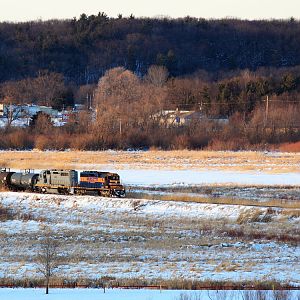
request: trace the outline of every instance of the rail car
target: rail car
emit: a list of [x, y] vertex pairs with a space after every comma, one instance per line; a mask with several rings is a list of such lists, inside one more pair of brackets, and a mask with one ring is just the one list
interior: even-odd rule
[[0, 186], [7, 188], [14, 191], [30, 191], [44, 193], [65, 194], [92, 195], [96, 195], [108, 197], [125, 197], [125, 187], [121, 184], [119, 175], [115, 173], [94, 171], [83, 171], [79, 173], [79, 181], [78, 178], [78, 172], [75, 170], [43, 170], [38, 174], [31, 172], [12, 172], [3, 168], [0, 172]]
[[7, 188], [9, 188], [11, 177], [15, 172], [11, 172], [10, 170], [4, 169], [0, 169], [0, 187]]

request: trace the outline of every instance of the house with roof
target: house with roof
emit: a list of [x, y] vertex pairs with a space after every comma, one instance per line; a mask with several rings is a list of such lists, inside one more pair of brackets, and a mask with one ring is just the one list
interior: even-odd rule
[[206, 116], [203, 112], [195, 111], [181, 110], [177, 109], [175, 110], [162, 110], [154, 115], [153, 118], [159, 122], [162, 126], [171, 127], [176, 127], [187, 126], [194, 122], [204, 121], [208, 122], [212, 122], [216, 123], [220, 125], [224, 125], [228, 123], [228, 118], [215, 118]]

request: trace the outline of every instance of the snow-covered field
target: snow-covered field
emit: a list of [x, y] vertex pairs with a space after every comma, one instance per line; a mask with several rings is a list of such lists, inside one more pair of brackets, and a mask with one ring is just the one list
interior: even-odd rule
[[53, 300], [62, 300], [66, 299], [79, 300], [178, 300], [220, 300], [224, 299], [237, 300], [244, 300], [247, 295], [253, 295], [254, 299], [268, 299], [266, 298], [254, 298], [257, 294], [270, 296], [273, 299], [277, 299], [296, 300], [300, 294], [300, 291], [278, 292], [275, 291], [275, 295], [280, 293], [288, 297], [284, 298], [273, 298], [274, 292], [272, 291], [263, 291], [259, 292], [253, 291], [195, 291], [173, 290], [164, 290], [160, 291], [154, 290], [120, 290], [114, 289], [112, 290], [108, 289], [104, 295], [103, 290], [95, 289], [76, 289], [72, 290], [68, 289], [51, 289], [49, 295], [45, 295], [43, 289], [0, 289], [0, 296], [1, 300], [40, 300], [44, 299]]
[[[86, 196], [64, 196], [6, 192], [1, 192], [0, 197], [0, 204], [17, 214], [14, 220], [1, 221], [0, 234], [0, 277], [13, 278], [39, 278], [35, 261], [36, 251], [45, 226], [50, 227], [60, 242], [60, 251], [67, 259], [58, 269], [57, 276], [68, 278], [99, 278], [103, 276], [110, 276], [118, 278], [172, 279], [215, 280], [277, 280], [300, 285], [300, 245], [283, 243], [273, 239], [259, 238], [255, 240], [246, 238], [252, 232], [277, 233], [285, 232], [292, 234], [299, 229], [299, 218], [287, 217], [283, 208], [270, 211], [266, 208], [237, 205], [222, 205], [135, 199], [114, 199]], [[245, 230], [246, 235], [240, 238], [231, 236], [230, 230]], [[267, 215], [268, 223], [260, 223]]]
[[[41, 237], [45, 236], [45, 228], [50, 228], [60, 245], [59, 250], [62, 260], [56, 274], [58, 278], [81, 279], [98, 279], [102, 277], [143, 279], [235, 281], [252, 280], [268, 281], [275, 280], [300, 286], [300, 227], [299, 198], [300, 178], [299, 155], [275, 153], [251, 153], [247, 154], [221, 153], [222, 157], [212, 153], [201, 154], [192, 152], [174, 153], [132, 153], [112, 151], [101, 153], [82, 153], [26, 152], [0, 152], [0, 162], [17, 169], [23, 161], [27, 167], [38, 169], [57, 167], [54, 163], [64, 163], [64, 168], [109, 170], [118, 172], [133, 198], [115, 199], [87, 196], [67, 196], [26, 193], [0, 192], [0, 205], [12, 212], [12, 216], [0, 220], [0, 278], [22, 279], [27, 278], [42, 278], [37, 269], [36, 256]], [[289, 209], [277, 207], [269, 208], [264, 206], [211, 204], [216, 197], [224, 197], [260, 201], [277, 201], [294, 205]], [[145, 291], [144, 298], [134, 296], [135, 291], [108, 291], [112, 293], [122, 293], [122, 299], [175, 299], [181, 296], [170, 291], [157, 295], [158, 291]], [[74, 291], [72, 298], [89, 299], [95, 295], [99, 299], [115, 299], [102, 294], [99, 290]], [[183, 202], [180, 198], [183, 193], [189, 193], [193, 196], [207, 197], [209, 203]], [[31, 290], [33, 297], [25, 290], [22, 299], [39, 299], [44, 296], [40, 290]], [[160, 201], [156, 194], [177, 194], [177, 201]], [[18, 295], [18, 290], [5, 290], [0, 290], [0, 299], [11, 293], [9, 300]], [[65, 290], [56, 290], [51, 299], [62, 299]], [[147, 192], [152, 200], [137, 198]]]
[[15, 170], [33, 169], [37, 172], [43, 169], [52, 168], [59, 168], [83, 170], [97, 170], [115, 172], [119, 174], [123, 183], [128, 186], [146, 186], [150, 187], [165, 186], [186, 186], [229, 185], [235, 186], [239, 185], [250, 186], [300, 186], [300, 153], [262, 152], [216, 152], [194, 151], [113, 151], [93, 152], [67, 151], [63, 152], [55, 151], [0, 151], [0, 166], [9, 167]]

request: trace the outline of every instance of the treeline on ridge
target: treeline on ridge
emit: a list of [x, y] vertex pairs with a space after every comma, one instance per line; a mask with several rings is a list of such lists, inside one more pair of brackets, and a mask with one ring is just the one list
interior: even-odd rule
[[[0, 149], [16, 148], [65, 149], [95, 150], [113, 148], [120, 149], [150, 147], [166, 149], [216, 149], [220, 150], [263, 149], [275, 147], [279, 144], [299, 142], [300, 136], [299, 114], [300, 110], [300, 22], [293, 19], [287, 20], [253, 21], [231, 19], [209, 20], [186, 17], [181, 19], [124, 17], [110, 18], [104, 13], [89, 16], [82, 14], [79, 19], [65, 20], [36, 21], [23, 23], [0, 23], [0, 97], [6, 104], [23, 104], [30, 103], [49, 106], [57, 109], [70, 108], [76, 103], [85, 105], [86, 110], [72, 115], [64, 126], [54, 127], [50, 119], [42, 115], [29, 128], [15, 128], [8, 124], [1, 131]], [[196, 111], [205, 117], [196, 119], [184, 126], [171, 126], [157, 117], [158, 113], [170, 110]]]
[[193, 73], [199, 70], [205, 70], [214, 74], [218, 72], [239, 69], [246, 69], [255, 70], [260, 67], [288, 67], [300, 65], [300, 22], [293, 19], [287, 20], [252, 21], [232, 19], [210, 20], [187, 17], [178, 19], [162, 18], [146, 18], [124, 17], [120, 15], [116, 18], [109, 18], [104, 12], [97, 15], [90, 15], [82, 14], [79, 19], [65, 20], [35, 21], [23, 23], [0, 23], [0, 82], [33, 77], [41, 70], [48, 70], [52, 72], [61, 73], [68, 82], [73, 82], [78, 85], [96, 83], [106, 70], [117, 66], [121, 66], [140, 75], [144, 75], [150, 65], [162, 65], [168, 68], [171, 76], [180, 76]]

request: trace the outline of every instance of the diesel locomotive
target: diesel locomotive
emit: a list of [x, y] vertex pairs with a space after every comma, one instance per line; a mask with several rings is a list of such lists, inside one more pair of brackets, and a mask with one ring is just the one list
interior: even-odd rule
[[0, 187], [3, 187], [13, 191], [28, 191], [44, 193], [63, 194], [94, 195], [109, 197], [125, 197], [125, 187], [121, 184], [119, 175], [115, 173], [94, 171], [83, 171], [78, 173], [76, 170], [43, 170], [38, 174], [30, 171], [22, 172], [12, 172], [6, 169], [2, 169], [0, 172]]

